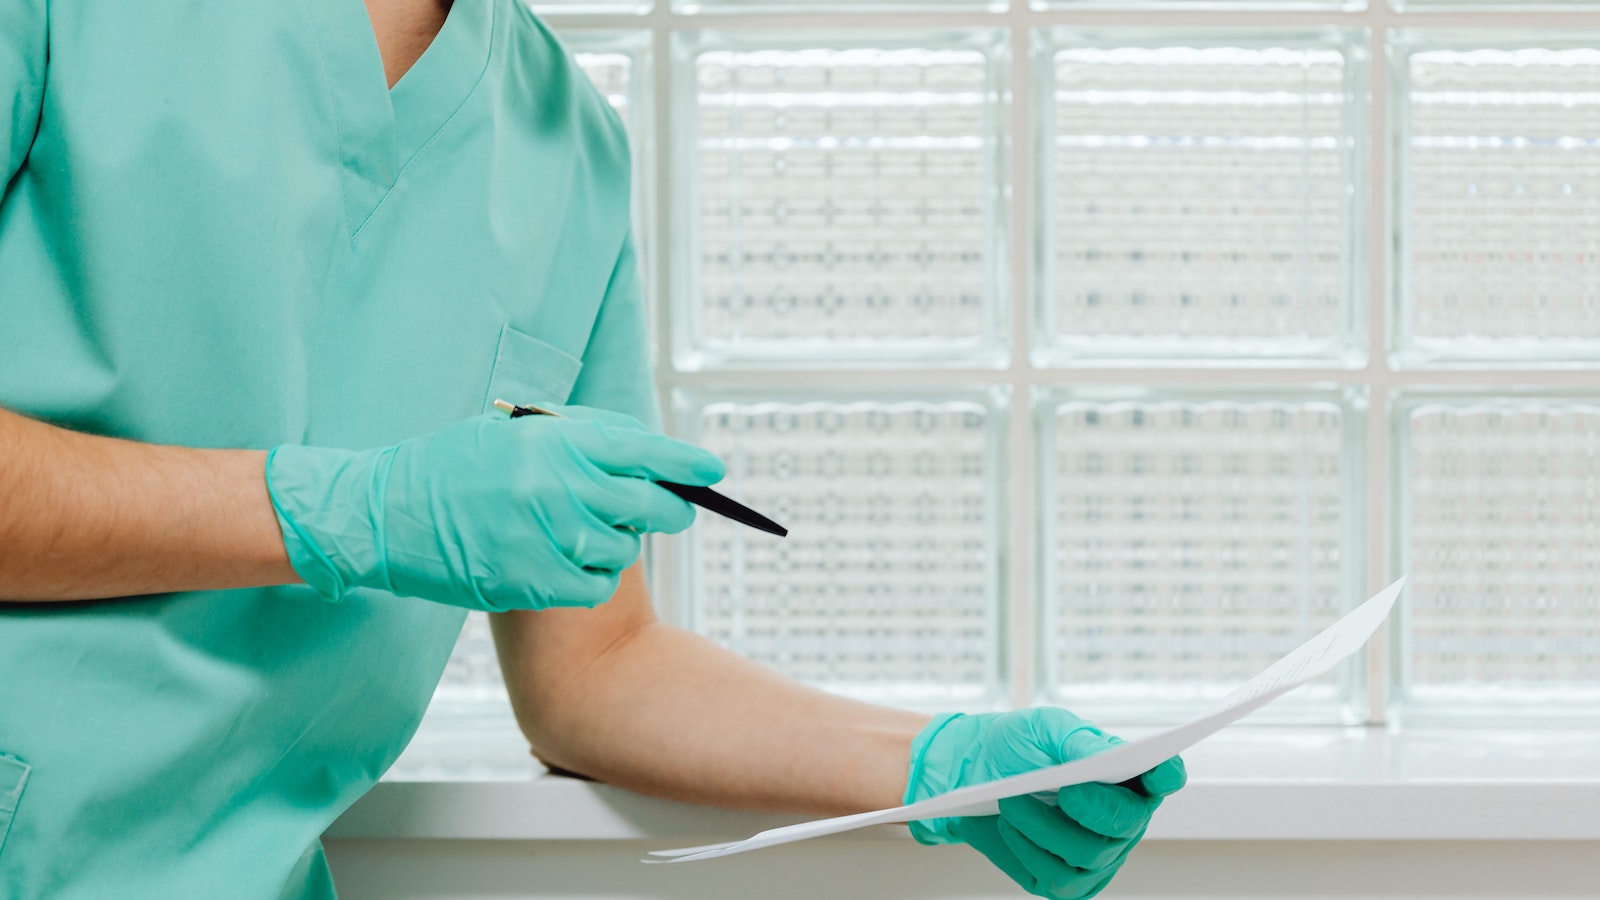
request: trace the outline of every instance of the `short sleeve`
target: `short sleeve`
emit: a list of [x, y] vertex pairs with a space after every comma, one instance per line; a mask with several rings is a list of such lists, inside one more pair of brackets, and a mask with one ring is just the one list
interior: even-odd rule
[[3, 114], [4, 139], [3, 184], [8, 185], [25, 160], [37, 131], [45, 81], [47, 37], [47, 16], [45, 0], [0, 0], [0, 110]]
[[610, 410], [631, 415], [655, 430], [661, 430], [661, 418], [657, 400], [649, 341], [649, 318], [634, 243], [630, 233], [623, 245], [603, 299], [583, 359], [582, 371], [568, 401], [572, 404]]

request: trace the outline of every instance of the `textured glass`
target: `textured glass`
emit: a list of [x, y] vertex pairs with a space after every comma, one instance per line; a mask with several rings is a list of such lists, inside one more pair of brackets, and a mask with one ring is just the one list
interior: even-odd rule
[[[507, 708], [506, 694], [485, 613], [474, 612], [469, 615], [434, 697], [432, 710], [464, 714], [504, 714]], [[633, 75], [636, 65], [636, 51], [626, 37], [580, 33], [565, 38], [573, 48], [575, 59], [631, 129], [636, 126]]]
[[807, 13], [830, 12], [904, 11], [911, 12], [934, 10], [945, 11], [1004, 11], [1007, 7], [1007, 0], [804, 0], [803, 8], [792, 0], [686, 0], [672, 0], [673, 10], [685, 13], [710, 12], [756, 12], [793, 13], [800, 9]]
[[1403, 74], [1401, 150], [1404, 222], [1401, 232], [1402, 352], [1426, 359], [1600, 359], [1600, 124], [1600, 49], [1430, 49], [1425, 35], [1413, 34], [1398, 68]]
[[1367, 0], [1032, 0], [1032, 8], [1041, 10], [1058, 9], [1147, 9], [1214, 11], [1239, 10], [1363, 10], [1367, 8]]
[[641, 14], [649, 12], [652, 6], [652, 0], [536, 0], [531, 3], [532, 10], [542, 15], [556, 14], [626, 13]]
[[979, 395], [966, 399], [682, 399], [684, 431], [729, 463], [726, 491], [791, 528], [790, 537], [778, 540], [712, 515], [702, 515], [690, 534], [684, 592], [695, 629], [753, 660], [825, 689], [867, 699], [924, 707], [985, 703], [998, 695], [999, 653], [998, 439], [1001, 427], [999, 397]]
[[574, 59], [621, 117], [630, 130], [634, 130], [637, 113], [633, 108], [634, 102], [633, 77], [636, 61], [635, 56], [623, 49], [585, 49], [586, 42], [581, 37], [568, 39], [574, 50]]
[[387, 781], [492, 781], [527, 780], [545, 771], [545, 767], [529, 752], [529, 745], [513, 718], [507, 714], [502, 699], [497, 716], [466, 719], [455, 716], [435, 717], [425, 721], [399, 758], [383, 777]]
[[1571, 10], [1600, 9], [1600, 3], [1595, 0], [1533, 0], [1526, 2], [1519, 0], [1390, 0], [1390, 4], [1396, 11], [1419, 10], [1431, 11], [1440, 10], [1454, 10], [1524, 12], [1546, 10]]
[[858, 361], [870, 363], [903, 357], [950, 363], [996, 345], [999, 244], [998, 189], [1002, 36], [987, 31], [929, 38], [926, 46], [905, 46], [903, 37], [876, 47], [770, 46], [747, 36], [703, 36], [685, 48], [684, 73], [693, 79], [693, 151], [684, 155], [697, 200], [684, 214], [692, 239], [681, 294], [680, 364]]
[[1048, 144], [1040, 152], [1049, 186], [1046, 272], [1042, 275], [1045, 357], [1058, 362], [1080, 357], [1256, 356], [1327, 359], [1349, 353], [1354, 318], [1352, 299], [1354, 131], [1361, 122], [1351, 57], [1359, 52], [1348, 34], [1238, 36], [1237, 45], [1199, 46], [1187, 35], [1165, 42], [1137, 33], [1046, 32], [1041, 77], [1055, 88], [1040, 111]]
[[493, 642], [487, 614], [471, 611], [434, 695], [433, 704], [435, 709], [464, 714], [494, 713], [503, 715], [508, 708], [507, 695]]
[[1407, 710], [1420, 716], [1485, 718], [1498, 723], [1504, 716], [1583, 717], [1600, 721], [1600, 396], [1585, 398], [1415, 398], [1400, 404], [1401, 567], [1408, 575], [1401, 680]]
[[[1329, 624], [1361, 596], [1351, 534], [1361, 503], [1359, 402], [1331, 392], [1251, 398], [1152, 395], [1106, 396], [1072, 393], [1052, 396], [1041, 406], [1044, 596], [1040, 639], [1047, 699], [1114, 721], [1165, 720], [1197, 712]], [[1355, 672], [1350, 669], [1310, 686], [1268, 714], [1334, 722], [1354, 696]]]

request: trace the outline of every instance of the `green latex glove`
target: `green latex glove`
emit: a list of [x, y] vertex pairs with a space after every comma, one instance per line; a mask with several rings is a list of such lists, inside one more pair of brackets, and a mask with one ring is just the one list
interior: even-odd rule
[[610, 599], [622, 572], [640, 556], [641, 532], [679, 532], [694, 522], [694, 508], [653, 481], [705, 486], [718, 482], [726, 472], [722, 462], [708, 452], [652, 432], [629, 416], [578, 407], [549, 407], [563, 418], [536, 416], [514, 419], [492, 412], [387, 448], [359, 452], [286, 445], [269, 453], [265, 476], [293, 568], [303, 579], [332, 601], [361, 586], [487, 612], [556, 607], [593, 607]]
[[[1174, 757], [1124, 785], [1092, 783], [1063, 788], [1057, 792], [1058, 807], [1032, 795], [1001, 800], [999, 816], [934, 819], [910, 823], [913, 835], [924, 844], [965, 843], [980, 851], [1031, 894], [1063, 900], [1094, 897], [1109, 883], [1133, 846], [1139, 841], [1161, 800], [1185, 786], [1186, 774], [1182, 759]], [[1083, 758], [1121, 742], [1064, 709], [1047, 707], [981, 715], [946, 715], [935, 718], [915, 739], [905, 801], [908, 805], [953, 790]]]

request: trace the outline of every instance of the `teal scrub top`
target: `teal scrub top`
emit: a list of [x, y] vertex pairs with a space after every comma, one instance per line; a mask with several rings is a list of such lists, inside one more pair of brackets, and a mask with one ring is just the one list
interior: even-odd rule
[[[385, 446], [479, 413], [495, 400], [571, 402], [626, 412], [657, 425], [646, 343], [646, 316], [630, 238], [629, 158], [621, 122], [553, 37], [517, 0], [456, 0], [439, 36], [391, 92], [362, 0], [0, 0], [0, 166], [0, 406], [79, 431], [200, 448], [267, 448], [286, 442], [353, 448]], [[419, 723], [464, 619], [459, 608], [365, 591], [332, 605], [304, 586], [55, 605], [0, 604], [0, 898], [331, 897], [318, 836], [393, 763]]]

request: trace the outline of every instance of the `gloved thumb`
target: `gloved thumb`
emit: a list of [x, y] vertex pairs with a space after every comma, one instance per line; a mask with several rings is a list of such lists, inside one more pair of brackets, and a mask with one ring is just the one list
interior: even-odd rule
[[1153, 798], [1162, 798], [1175, 793], [1186, 785], [1187, 781], [1186, 767], [1181, 757], [1173, 757], [1140, 776], [1139, 783], [1144, 792]]
[[1048, 737], [1041, 742], [1046, 750], [1060, 763], [1070, 762], [1100, 753], [1120, 742], [1116, 738], [1106, 735], [1095, 726], [1064, 710], [1060, 710], [1061, 715], [1041, 715], [1039, 724]]

